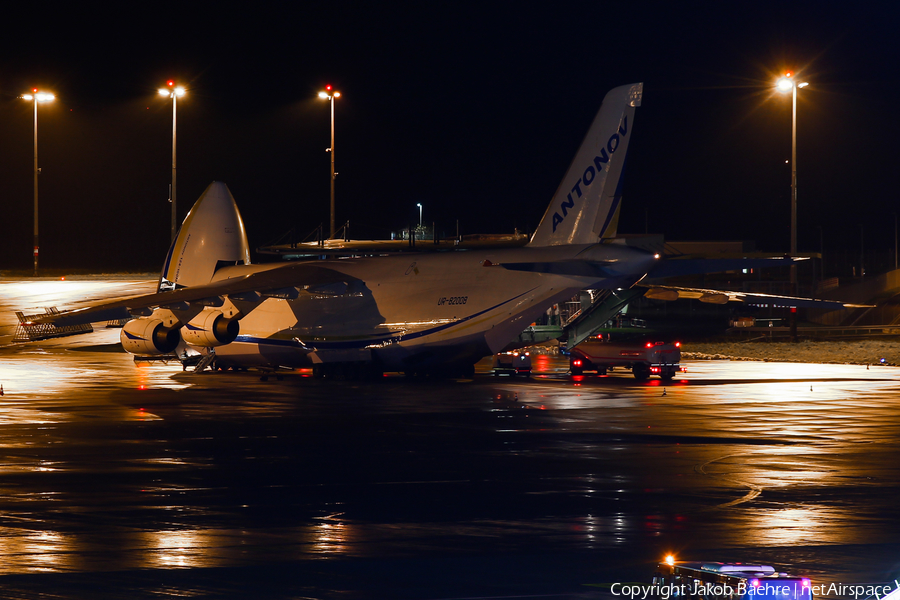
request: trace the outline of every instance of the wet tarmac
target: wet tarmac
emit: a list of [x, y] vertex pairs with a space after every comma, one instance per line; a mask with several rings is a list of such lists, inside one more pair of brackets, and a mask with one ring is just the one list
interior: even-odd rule
[[[117, 347], [118, 330], [100, 329], [84, 337], [0, 347], [0, 564], [0, 598], [578, 598], [613, 597], [602, 584], [650, 580], [655, 562], [669, 551], [684, 559], [759, 562], [812, 577], [814, 583], [887, 582], [900, 577], [900, 368], [743, 362], [688, 362], [685, 376], [668, 386], [615, 372], [607, 377], [570, 377], [557, 357], [537, 357], [532, 379], [494, 378], [482, 363], [474, 380], [409, 380], [397, 375], [372, 383], [322, 381], [298, 371], [264, 382], [251, 373], [193, 373], [166, 364], [138, 365]], [[0, 296], [0, 314], [26, 305], [27, 291]]]

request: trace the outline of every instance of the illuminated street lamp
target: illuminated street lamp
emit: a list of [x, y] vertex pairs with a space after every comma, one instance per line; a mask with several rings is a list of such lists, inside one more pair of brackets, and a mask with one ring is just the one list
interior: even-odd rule
[[[789, 72], [782, 78], [777, 81], [776, 86], [779, 91], [785, 92], [792, 91], [792, 146], [791, 169], [792, 173], [791, 182], [791, 243], [790, 252], [792, 256], [796, 254], [797, 250], [797, 178], [796, 135], [797, 111], [797, 89], [808, 86], [807, 82], [796, 83], [793, 78], [793, 74]], [[796, 267], [791, 267], [791, 280], [792, 286], [796, 286]]]
[[33, 159], [33, 176], [34, 182], [33, 187], [34, 221], [33, 236], [34, 247], [33, 251], [34, 265], [34, 275], [38, 275], [39, 261], [39, 233], [38, 210], [38, 178], [40, 171], [38, 164], [38, 102], [50, 102], [56, 98], [53, 94], [44, 92], [39, 92], [37, 88], [33, 88], [31, 93], [22, 95], [21, 98], [28, 101], [33, 101], [34, 105]]
[[421, 203], [417, 203], [417, 206], [419, 210], [419, 218], [420, 216], [419, 223], [419, 227], [421, 230], [422, 226], [422, 212], [423, 208]]
[[335, 151], [334, 128], [334, 100], [340, 97], [341, 93], [333, 89], [329, 83], [324, 91], [320, 91], [318, 95], [320, 98], [329, 100], [331, 105], [331, 146], [326, 151], [331, 153], [330, 184], [330, 233], [329, 238], [334, 237], [335, 227], [335, 178], [337, 174], [335, 171]]
[[174, 242], [176, 233], [177, 212], [176, 191], [176, 141], [177, 123], [176, 116], [177, 98], [185, 95], [186, 91], [184, 87], [180, 86], [175, 86], [174, 80], [168, 80], [166, 88], [160, 88], [158, 91], [159, 95], [171, 98], [173, 102], [172, 107], [173, 107], [172, 114], [173, 118], [172, 123], [172, 165], [170, 201], [171, 205], [171, 241]]

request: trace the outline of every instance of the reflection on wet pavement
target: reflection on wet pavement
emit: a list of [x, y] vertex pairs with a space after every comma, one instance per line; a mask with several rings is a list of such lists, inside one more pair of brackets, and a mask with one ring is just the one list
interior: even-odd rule
[[[293, 377], [280, 384], [262, 384], [251, 376], [186, 374], [174, 366], [134, 367], [124, 356], [50, 348], [4, 356], [0, 363], [13, 391], [0, 409], [5, 455], [0, 472], [0, 506], [7, 528], [0, 572], [91, 568], [79, 547], [94, 547], [105, 536], [95, 529], [98, 512], [122, 511], [110, 545], [94, 552], [117, 554], [106, 566], [120, 569], [221, 566], [255, 560], [277, 546], [296, 561], [306, 556], [364, 556], [450, 549], [460, 553], [477, 541], [499, 550], [539, 544], [575, 549], [644, 545], [651, 539], [703, 538], [705, 546], [844, 544], [893, 540], [898, 528], [889, 515], [895, 485], [898, 420], [893, 414], [898, 378], [893, 370], [862, 372], [859, 367], [791, 365], [789, 381], [778, 383], [765, 364], [692, 364], [691, 378], [667, 388], [668, 392], [621, 377], [595, 378], [575, 384], [563, 376], [527, 381], [420, 384], [391, 379], [379, 385], [330, 384]], [[91, 525], [84, 531], [61, 531], [53, 504], [78, 514]], [[35, 479], [38, 473], [85, 477], [68, 481]], [[39, 529], [15, 534], [13, 524]], [[314, 515], [330, 506], [341, 506], [341, 511]], [[239, 527], [246, 520], [261, 521], [257, 527]], [[110, 472], [126, 475], [122, 480], [107, 480]], [[846, 504], [866, 500], [850, 512]], [[270, 528], [272, 518], [286, 526]]]
[[[423, 575], [404, 592], [379, 597], [445, 597], [483, 594], [488, 579], [503, 593], [541, 590], [540, 574], [550, 590], [578, 591], [583, 584], [622, 573], [644, 581], [664, 550], [704, 560], [762, 560], [828, 578], [887, 579], [897, 561], [900, 522], [895, 516], [898, 493], [900, 436], [900, 369], [836, 365], [694, 362], [680, 381], [639, 383], [623, 372], [604, 377], [568, 377], [563, 360], [542, 357], [539, 372], [530, 380], [476, 376], [475, 380], [409, 381], [393, 376], [372, 384], [315, 380], [298, 373], [265, 384], [251, 374], [193, 374], [176, 365], [135, 366], [129, 355], [109, 350], [119, 332], [102, 330], [86, 340], [0, 348], [0, 380], [6, 392], [0, 403], [0, 575], [81, 573], [93, 585], [117, 586], [142, 570], [190, 573], [190, 579], [167, 579], [167, 594], [246, 597], [253, 580], [277, 597], [363, 597], [374, 581], [401, 577], [413, 560]], [[271, 564], [306, 573], [302, 587], [267, 569]], [[150, 584], [132, 584], [133, 596], [152, 595]], [[0, 592], [8, 592], [16, 579], [0, 578]], [[443, 566], [465, 564], [467, 575]]]

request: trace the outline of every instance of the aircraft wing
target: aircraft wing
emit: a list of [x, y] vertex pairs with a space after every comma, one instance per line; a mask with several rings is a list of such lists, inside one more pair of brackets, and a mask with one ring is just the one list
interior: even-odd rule
[[51, 323], [58, 326], [76, 325], [107, 320], [131, 318], [136, 315], [147, 315], [155, 307], [184, 307], [193, 303], [208, 305], [220, 305], [223, 295], [238, 299], [247, 299], [251, 296], [289, 298], [296, 297], [299, 289], [346, 282], [355, 278], [328, 268], [302, 263], [280, 265], [274, 268], [212, 282], [208, 284], [187, 287], [170, 291], [132, 297], [34, 318], [37, 323]]
[[780, 307], [820, 308], [829, 309], [856, 308], [872, 307], [872, 305], [849, 304], [837, 301], [753, 293], [697, 288], [690, 288], [646, 283], [638, 283], [639, 286], [648, 288], [644, 298], [667, 300], [675, 300], [680, 298], [697, 299], [703, 302], [715, 304], [724, 304], [728, 302], [741, 302], [747, 304]]
[[775, 257], [735, 258], [667, 258], [659, 262], [648, 274], [648, 278], [658, 279], [676, 276], [691, 275], [722, 272], [752, 268], [765, 268], [789, 266], [807, 258], [801, 257], [775, 256]]

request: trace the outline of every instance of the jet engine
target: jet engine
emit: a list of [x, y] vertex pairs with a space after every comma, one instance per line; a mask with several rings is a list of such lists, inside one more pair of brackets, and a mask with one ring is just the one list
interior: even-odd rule
[[234, 341], [238, 335], [240, 329], [238, 319], [226, 317], [221, 310], [204, 310], [184, 326], [182, 333], [185, 342], [193, 346], [204, 347], [214, 347], [228, 344]]
[[167, 327], [163, 319], [154, 317], [132, 319], [124, 325], [120, 334], [120, 338], [123, 348], [132, 354], [145, 355], [152, 355], [167, 354], [173, 352], [180, 342], [178, 327]]

